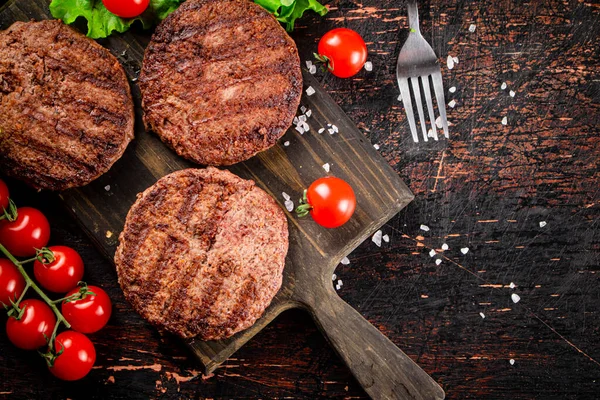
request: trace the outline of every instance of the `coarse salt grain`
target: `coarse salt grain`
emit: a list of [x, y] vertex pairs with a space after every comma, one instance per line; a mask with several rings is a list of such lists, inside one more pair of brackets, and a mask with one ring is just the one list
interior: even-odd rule
[[306, 94], [309, 96], [311, 96], [316, 92], [314, 88], [311, 86], [309, 86], [306, 90]]
[[284, 203], [285, 206], [288, 212], [292, 212], [294, 209], [294, 204], [292, 200], [286, 200]]
[[306, 133], [307, 132], [310, 130], [310, 127], [305, 121], [302, 126]]
[[341, 286], [337, 285], [336, 286], [336, 290], [340, 290], [341, 288]]
[[285, 141], [284, 144], [285, 147], [287, 147], [291, 144], [290, 143], [289, 141]]
[[335, 131], [333, 132], [338, 133], [339, 131], [338, 127], [336, 125], [332, 125], [331, 128]]
[[110, 238], [114, 235], [113, 234], [111, 231], [107, 231], [105, 236], [107, 237], [105, 238]]
[[300, 109], [302, 113], [305, 113], [307, 109], [305, 106], [301, 106]]
[[313, 64], [311, 60], [308, 60], [304, 63], [306, 63], [307, 68], [309, 68], [313, 66]]
[[379, 230], [373, 235], [372, 240], [378, 247], [381, 247], [382, 237], [383, 235], [381, 230]]
[[505, 83], [504, 81], [501, 85], [501, 90], [505, 90], [507, 87], [506, 81]]
[[540, 227], [545, 227], [547, 224], [547, 222], [545, 221], [540, 221], [539, 224]]
[[333, 274], [332, 277], [332, 281], [335, 281], [337, 279], [337, 275], [335, 274]]
[[390, 240], [389, 235], [386, 234], [382, 236], [383, 241], [386, 241], [384, 242], [389, 243]]
[[330, 128], [332, 125], [333, 124], [328, 123], [327, 126], [328, 127]]
[[368, 61], [364, 64], [364, 66], [365, 70], [370, 72], [371, 70], [372, 72], [373, 68], [372, 62]]
[[512, 281], [509, 286], [511, 289], [514, 289], [516, 286]]
[[514, 303], [518, 303], [520, 300], [521, 299], [519, 295], [515, 293], [514, 292], [511, 296], [511, 298], [513, 302]]
[[430, 257], [434, 257], [436, 255], [436, 251], [433, 249], [431, 249], [429, 253], [429, 254]]
[[511, 90], [510, 91], [509, 93], [510, 97], [514, 97], [515, 96], [515, 92]]
[[402, 95], [400, 94], [397, 99], [398, 101], [402, 101]]
[[381, 149], [379, 148], [381, 147], [377, 144], [374, 144], [373, 147], [377, 150]]
[[307, 120], [307, 116], [305, 115], [300, 115], [298, 118], [299, 122], [306, 122]]
[[328, 131], [330, 135], [333, 135], [335, 132], [333, 129], [329, 128]]
[[449, 249], [449, 248], [448, 244], [444, 243], [441, 247], [444, 251]]
[[429, 137], [434, 138], [433, 130], [431, 129], [429, 129], [427, 135]]
[[479, 314], [483, 320], [484, 318], [485, 320], [485, 314], [482, 312], [480, 312]]
[[337, 282], [337, 285], [341, 287], [343, 286], [343, 283], [341, 279], [340, 278]]
[[469, 248], [467, 247], [463, 248], [460, 249], [460, 250], [463, 255], [465, 255], [469, 252]]
[[514, 365], [515, 364], [515, 360], [514, 359], [510, 359], [509, 361], [510, 365]]
[[422, 224], [421, 226], [420, 224], [420, 229], [424, 231], [428, 231], [431, 229], [427, 226]]
[[326, 163], [322, 166], [323, 168], [326, 172], [330, 172], [330, 164], [328, 163]]
[[453, 60], [456, 65], [457, 63], [458, 65], [459, 61], [458, 57], [452, 57]]
[[435, 121], [436, 126], [438, 129], [442, 129], [443, 125], [442, 124], [441, 116], [438, 116]]
[[456, 106], [456, 102], [455, 100], [451, 100], [448, 104], [448, 105], [450, 108], [454, 108]]
[[312, 115], [312, 110], [308, 109], [310, 110], [307, 110], [305, 114], [307, 118], [308, 117], [311, 117]]
[[299, 123], [299, 119], [296, 115], [296, 117], [294, 117], [293, 122], [294, 125], [297, 125]]
[[318, 131], [319, 134], [322, 134], [325, 130], [325, 128], [320, 128]]
[[447, 66], [450, 70], [454, 68], [454, 61], [452, 57], [452, 56], [449, 55], [447, 58]]
[[282, 192], [282, 197], [283, 195], [284, 200], [290, 200], [291, 198], [286, 192]]
[[436, 265], [440, 265], [442, 262], [442, 260], [440, 259], [436, 259], [435, 262]]
[[471, 24], [468, 29], [471, 33], [475, 32], [476, 28], [476, 25], [475, 24]]
[[508, 122], [506, 115], [505, 117], [503, 117], [501, 121], [502, 125], [507, 125], [507, 121]]
[[317, 70], [317, 67], [314, 65], [312, 65], [309, 69], [309, 73], [311, 74], [315, 74]]
[[350, 259], [349, 261], [348, 257], [344, 257], [341, 261], [341, 264], [346, 265], [350, 264]]
[[449, 92], [451, 93], [455, 93], [456, 92], [456, 88], [457, 87], [453, 86], [449, 88]]
[[295, 129], [301, 134], [305, 133], [304, 132], [304, 129], [300, 126], [296, 126]]
[[110, 185], [107, 185], [104, 187], [105, 191], [110, 191], [111, 187]]

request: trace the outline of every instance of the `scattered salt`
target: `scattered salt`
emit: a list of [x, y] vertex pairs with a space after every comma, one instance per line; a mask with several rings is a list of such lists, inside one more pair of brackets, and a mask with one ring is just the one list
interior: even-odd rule
[[453, 60], [456, 65], [457, 63], [458, 65], [459, 61], [458, 57], [452, 57]]
[[110, 191], [111, 187], [110, 185], [107, 185], [104, 187], [105, 191]]
[[327, 126], [328, 127], [330, 128], [332, 125], [333, 124], [328, 123]]
[[436, 259], [435, 262], [436, 265], [440, 265], [442, 262], [442, 260], [440, 259]]
[[447, 58], [447, 66], [450, 70], [454, 68], [454, 61], [452, 57], [452, 56], [449, 55]]
[[307, 68], [311, 68], [313, 65], [312, 61], [310, 60], [308, 60], [304, 63], [306, 63]]
[[455, 93], [456, 92], [456, 88], [457, 87], [453, 86], [449, 88], [449, 92], [451, 93]]
[[339, 131], [338, 127], [336, 125], [332, 125], [331, 127], [335, 133], [338, 133]]
[[309, 86], [306, 90], [306, 94], [309, 96], [311, 96], [316, 92], [314, 88], [311, 86]]
[[509, 93], [510, 97], [514, 97], [515, 96], [515, 92], [511, 90], [510, 91]]
[[331, 129], [328, 129], [329, 134], [332, 135], [336, 132], [334, 130], [330, 128]]
[[343, 284], [342, 280], [338, 280], [337, 283], [338, 286], [341, 287], [343, 286]]
[[335, 274], [333, 274], [332, 277], [332, 281], [335, 281], [337, 279], [337, 275]]
[[465, 255], [469, 252], [469, 248], [467, 247], [463, 248], [460, 249], [460, 250], [463, 255]]
[[344, 257], [341, 261], [341, 264], [346, 265], [350, 264], [350, 259], [349, 261], [348, 257]]
[[301, 115], [298, 118], [300, 123], [301, 122], [306, 122], [307, 120], [307, 116], [305, 115]]
[[420, 229], [424, 231], [428, 231], [431, 229], [427, 226], [422, 224], [421, 226], [420, 224]]
[[284, 200], [290, 200], [291, 198], [286, 192], [282, 192], [282, 197], [283, 195]]
[[539, 224], [540, 227], [542, 228], [546, 226], [547, 224], [547, 222], [545, 221], [540, 221]]
[[288, 212], [292, 212], [294, 209], [294, 204], [292, 200], [286, 200], [284, 203], [285, 206]]
[[513, 302], [514, 303], [518, 303], [520, 300], [521, 299], [519, 295], [515, 293], [514, 292], [511, 296], [511, 298]]
[[501, 121], [502, 125], [507, 125], [508, 121], [506, 115]]
[[308, 109], [310, 110], [307, 110], [305, 114], [307, 118], [308, 117], [311, 117], [312, 113], [312, 110]]
[[449, 248], [448, 244], [444, 243], [441, 247], [444, 251], [449, 249]]
[[373, 235], [372, 240], [378, 247], [381, 247], [382, 237], [383, 235], [381, 230], [379, 230]]
[[441, 116], [438, 116], [435, 121], [435, 123], [438, 129], [442, 129], [443, 125], [442, 124]]
[[511, 289], [514, 289], [516, 286], [512, 281], [509, 286]]
[[311, 74], [315, 74], [317, 70], [316, 66], [314, 65], [312, 65], [309, 69], [309, 73]]
[[305, 121], [302, 126], [306, 133], [307, 132], [310, 130], [310, 127]]
[[322, 134], [325, 130], [325, 128], [320, 128], [318, 131], [319, 134]]
[[480, 312], [479, 314], [483, 320], [484, 318], [485, 320], [485, 314], [482, 312]]
[[471, 24], [468, 29], [471, 33], [475, 32], [476, 28], [476, 25], [475, 24]]
[[336, 290], [340, 290], [341, 288], [341, 286], [337, 285], [336, 286]]
[[372, 72], [373, 68], [372, 62], [368, 61], [364, 64], [364, 66], [365, 70], [370, 72], [371, 70]]
[[296, 126], [295, 129], [301, 134], [305, 133], [304, 132], [304, 129], [300, 126]]
[[326, 163], [322, 166], [323, 168], [326, 172], [330, 172], [330, 164], [328, 163]]
[[504, 81], [501, 85], [501, 90], [505, 90], [507, 87], [506, 81], [505, 83]]
[[430, 249], [429, 255], [430, 257], [434, 257], [436, 254], [436, 252], [433, 248], [431, 251]]
[[374, 144], [373, 147], [377, 150], [381, 149], [379, 148], [381, 147], [377, 144]]
[[510, 365], [514, 365], [515, 364], [515, 360], [514, 359], [510, 359], [509, 361]]
[[383, 241], [386, 241], [384, 242], [389, 243], [390, 240], [389, 235], [386, 234], [382, 236]]
[[297, 125], [299, 123], [299, 119], [296, 115], [296, 117], [294, 117], [293, 122], [294, 125]]
[[307, 109], [305, 106], [301, 106], [300, 109], [302, 113], [305, 113]]
[[291, 144], [290, 143], [289, 141], [285, 141], [284, 144], [285, 147], [287, 147]]
[[448, 105], [450, 108], [454, 108], [456, 106], [456, 102], [455, 100], [451, 100], [448, 104]]

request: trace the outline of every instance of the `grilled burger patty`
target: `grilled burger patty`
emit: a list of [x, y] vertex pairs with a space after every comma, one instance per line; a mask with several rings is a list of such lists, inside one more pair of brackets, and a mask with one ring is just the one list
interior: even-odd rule
[[143, 98], [144, 118], [146, 125], [154, 131], [181, 156], [203, 165], [229, 165], [245, 160], [274, 145], [291, 124], [301, 98], [302, 80], [298, 53], [294, 42], [271, 14], [258, 5], [248, 0], [188, 0], [159, 25], [146, 51], [139, 83]]
[[185, 338], [196, 337], [203, 340], [210, 340], [226, 338], [251, 326], [263, 313], [281, 286], [285, 257], [289, 246], [286, 216], [272, 198], [251, 181], [244, 180], [229, 172], [210, 167], [206, 169], [188, 169], [176, 172], [164, 177], [140, 195], [128, 214], [115, 257], [115, 261], [120, 284], [125, 296], [137, 312], [150, 322]]
[[39, 189], [59, 190], [85, 185], [107, 171], [121, 156], [134, 134], [134, 109], [127, 78], [122, 67], [114, 56], [100, 45], [57, 20], [37, 22], [16, 22], [8, 29], [0, 32], [0, 169], [4, 174], [16, 177]]

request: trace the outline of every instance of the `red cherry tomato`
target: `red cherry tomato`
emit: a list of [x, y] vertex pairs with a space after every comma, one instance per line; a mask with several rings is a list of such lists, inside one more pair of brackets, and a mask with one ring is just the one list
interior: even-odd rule
[[26, 299], [21, 302], [20, 307], [25, 309], [21, 319], [17, 320], [14, 316], [9, 317], [6, 324], [6, 330], [8, 338], [16, 347], [27, 350], [34, 350], [46, 344], [46, 337], [50, 338], [56, 323], [56, 319], [55, 315], [49, 306], [42, 301], [35, 299]]
[[71, 330], [67, 330], [57, 335], [54, 344], [54, 348], [57, 354], [62, 350], [62, 353], [56, 357], [52, 367], [49, 367], [50, 372], [59, 379], [67, 381], [72, 381], [80, 379], [87, 375], [91, 371], [96, 359], [96, 352], [93, 343], [83, 334]]
[[38, 282], [47, 290], [57, 293], [64, 293], [76, 287], [78, 282], [82, 279], [84, 271], [83, 261], [78, 253], [72, 248], [65, 246], [52, 246], [48, 248], [54, 253], [54, 261], [48, 264], [44, 264], [36, 260], [34, 263], [34, 274]]
[[367, 48], [365, 43], [361, 36], [356, 32], [350, 29], [344, 28], [336, 28], [326, 33], [319, 42], [318, 47], [318, 53], [321, 58], [326, 57], [328, 69], [336, 76], [342, 78], [347, 78], [356, 75], [363, 67], [367, 59]]
[[[68, 302], [63, 301], [62, 308], [62, 313], [65, 318], [71, 325], [72, 329], [82, 333], [92, 333], [97, 331], [104, 327], [110, 318], [112, 310], [112, 305], [109, 297], [104, 290], [96, 286], [90, 286], [87, 287], [89, 291], [95, 293], [95, 295], [86, 295], [84, 299]], [[77, 293], [80, 288], [75, 288], [66, 295], [67, 297]]]
[[102, 0], [103, 3], [107, 10], [116, 15], [123, 18], [131, 18], [136, 17], [143, 13], [147, 9], [150, 0]]
[[0, 259], [0, 302], [7, 306], [10, 306], [10, 300], [16, 301], [19, 298], [23, 291], [25, 286], [25, 280], [12, 262], [6, 259]]
[[3, 209], [7, 209], [9, 204], [9, 191], [7, 186], [4, 181], [0, 179], [0, 215], [3, 211]]
[[17, 209], [18, 216], [15, 221], [4, 220], [0, 221], [0, 243], [7, 248], [12, 255], [19, 257], [27, 257], [34, 256], [36, 248], [40, 249], [48, 244], [50, 233], [50, 227], [47, 219], [39, 210], [29, 207], [22, 207]]
[[354, 192], [351, 186], [342, 179], [334, 177], [324, 177], [317, 180], [311, 184], [306, 193], [307, 203], [311, 206], [310, 213], [314, 221], [326, 228], [335, 228], [341, 226], [350, 219], [354, 212], [356, 204], [356, 200]]

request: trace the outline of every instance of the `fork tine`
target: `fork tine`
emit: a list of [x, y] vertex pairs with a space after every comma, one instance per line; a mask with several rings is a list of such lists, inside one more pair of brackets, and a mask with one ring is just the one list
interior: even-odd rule
[[438, 71], [434, 73], [433, 72], [432, 76], [434, 88], [434, 92], [435, 92], [438, 105], [438, 109], [440, 113], [441, 118], [445, 137], [449, 138], [447, 118], [446, 115], [445, 102], [443, 86], [441, 74], [442, 72]]
[[434, 140], [438, 141], [439, 140], [435, 123], [435, 117], [433, 109], [432, 98], [429, 82], [429, 76], [422, 76], [421, 79], [423, 84], [424, 92], [424, 96], [427, 104], [428, 112], [430, 120], [430, 123], [432, 127], [433, 135]]
[[417, 133], [413, 111], [412, 106], [412, 102], [407, 78], [399, 78], [398, 82], [400, 89], [404, 106], [414, 142], [417, 143], [419, 142]]
[[425, 143], [428, 141], [427, 130], [424, 117], [424, 111], [423, 109], [418, 77], [410, 78], [412, 85], [418, 112], [422, 131]]

